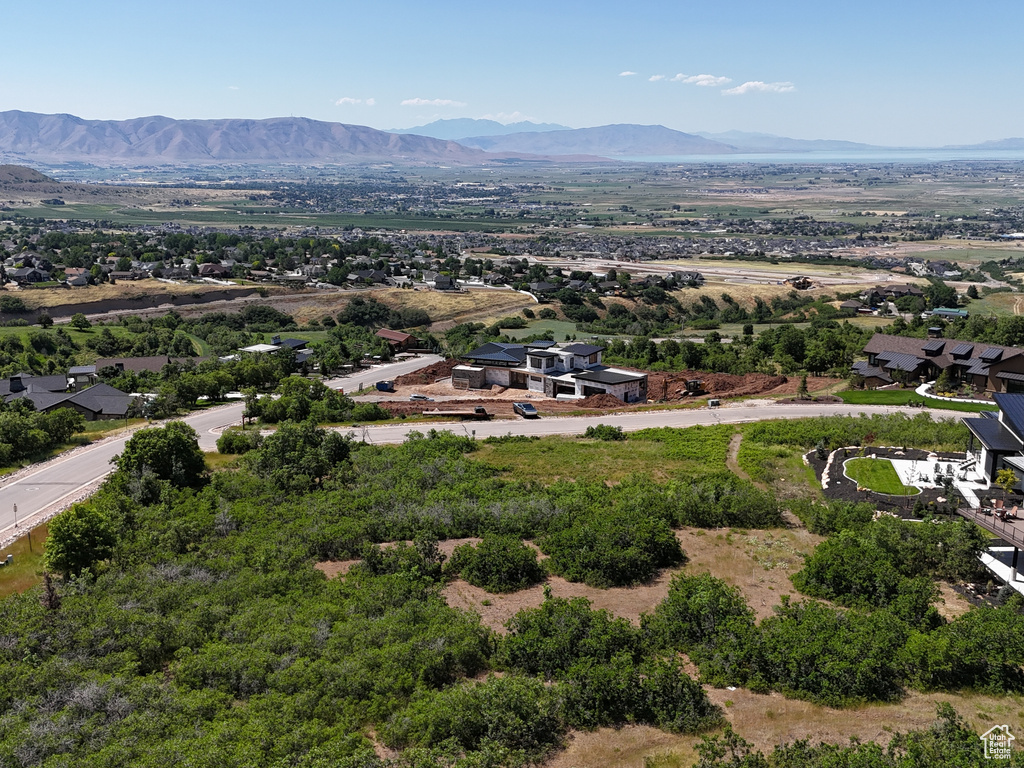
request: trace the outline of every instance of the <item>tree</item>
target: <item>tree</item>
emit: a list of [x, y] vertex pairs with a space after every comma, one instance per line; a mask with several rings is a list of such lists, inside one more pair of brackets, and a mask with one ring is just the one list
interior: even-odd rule
[[1004, 468], [997, 472], [995, 484], [1002, 489], [1005, 493], [1009, 494], [1019, 481], [1019, 479], [1013, 470], [1009, 468]]
[[109, 557], [116, 541], [113, 528], [109, 518], [91, 503], [81, 503], [75, 505], [52, 520], [49, 525], [49, 532], [44, 551], [44, 564], [48, 570], [60, 573], [67, 579], [78, 575], [84, 570]]
[[84, 330], [91, 327], [91, 323], [83, 313], [75, 313], [70, 320], [70, 325], [79, 330]]
[[973, 300], [979, 298], [979, 292], [977, 286], [972, 284], [968, 287], [967, 292], [967, 297]]
[[198, 445], [198, 436], [193, 428], [181, 421], [172, 421], [162, 428], [152, 428], [140, 430], [126, 444], [123, 453], [116, 459], [118, 470], [130, 475], [141, 473], [147, 466], [159, 478], [180, 487], [196, 487], [201, 483], [206, 469], [204, 457]]
[[44, 328], [50, 328], [53, 324], [53, 319], [46, 313], [41, 313], [37, 318], [37, 324]]

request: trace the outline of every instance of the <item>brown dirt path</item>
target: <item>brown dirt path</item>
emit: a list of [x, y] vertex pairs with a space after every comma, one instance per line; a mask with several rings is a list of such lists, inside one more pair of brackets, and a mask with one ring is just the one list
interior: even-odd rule
[[750, 476], [742, 469], [738, 463], [738, 453], [743, 436], [741, 432], [736, 432], [731, 439], [728, 448], [726, 460], [726, 467], [743, 480], [750, 480]]

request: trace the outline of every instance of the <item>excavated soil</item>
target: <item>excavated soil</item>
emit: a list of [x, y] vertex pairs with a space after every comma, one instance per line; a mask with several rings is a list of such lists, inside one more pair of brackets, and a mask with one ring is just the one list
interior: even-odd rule
[[430, 365], [415, 372], [396, 377], [395, 381], [396, 385], [408, 386], [425, 385], [433, 384], [440, 379], [451, 378], [453, 369], [461, 363], [456, 359], [448, 359]]

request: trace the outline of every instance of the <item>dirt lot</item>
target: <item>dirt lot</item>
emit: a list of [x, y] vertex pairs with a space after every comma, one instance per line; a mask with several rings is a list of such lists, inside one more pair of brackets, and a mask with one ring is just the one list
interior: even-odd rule
[[[595, 396], [577, 401], [557, 401], [526, 390], [498, 387], [476, 390], [457, 390], [451, 385], [450, 372], [456, 361], [445, 361], [413, 374], [396, 378], [394, 393], [369, 394], [365, 399], [375, 400], [395, 415], [413, 415], [436, 406], [407, 400], [411, 394], [422, 394], [455, 407], [485, 406], [489, 412], [502, 417], [512, 417], [511, 402], [530, 400], [542, 414], [563, 414], [589, 408], [605, 410], [631, 410], [642, 406], [624, 404], [611, 396]], [[676, 373], [649, 373], [649, 399], [653, 402], [692, 402], [703, 405], [708, 397], [724, 398], [760, 396], [780, 396], [796, 394], [800, 379], [760, 374], [739, 375], [685, 371]], [[824, 377], [808, 377], [808, 391], [812, 393], [824, 391], [841, 384], [842, 380]], [[701, 379], [706, 394], [697, 398], [686, 394], [686, 382], [691, 379]]]

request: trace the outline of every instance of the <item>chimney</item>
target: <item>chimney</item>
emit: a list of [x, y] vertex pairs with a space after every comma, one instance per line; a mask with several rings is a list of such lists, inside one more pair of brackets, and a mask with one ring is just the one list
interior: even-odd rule
[[12, 375], [9, 380], [10, 384], [10, 392], [20, 392], [24, 390], [25, 386], [22, 380], [20, 375]]

